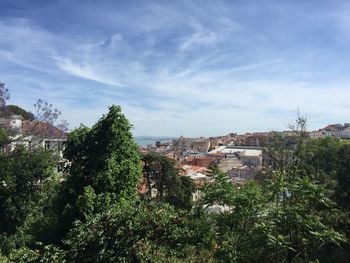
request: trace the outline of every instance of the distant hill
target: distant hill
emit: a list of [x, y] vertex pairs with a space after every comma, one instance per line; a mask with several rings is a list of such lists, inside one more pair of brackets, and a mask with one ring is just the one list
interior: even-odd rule
[[169, 140], [176, 139], [175, 137], [163, 136], [150, 136], [144, 135], [146, 136], [135, 136], [135, 139], [138, 140], [144, 140], [161, 141], [165, 141]]
[[29, 120], [31, 121], [35, 119], [33, 113], [30, 112], [25, 110], [22, 108], [16, 105], [9, 105], [6, 107], [8, 112], [7, 114], [11, 113], [13, 114], [22, 116], [24, 120]]

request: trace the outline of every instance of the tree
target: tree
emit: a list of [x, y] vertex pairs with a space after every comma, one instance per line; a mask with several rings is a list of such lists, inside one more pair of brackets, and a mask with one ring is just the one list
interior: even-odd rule
[[[123, 200], [133, 199], [136, 195], [137, 186], [142, 174], [141, 161], [139, 157], [137, 146], [130, 131], [131, 126], [125, 116], [123, 115], [119, 106], [111, 106], [109, 110], [108, 114], [102, 117], [91, 129], [84, 126], [82, 126], [69, 134], [64, 153], [65, 158], [70, 161], [69, 174], [63, 184], [58, 203], [58, 209], [62, 223], [63, 233], [68, 230], [75, 219], [84, 219], [89, 214], [94, 214], [107, 209], [110, 205]], [[87, 207], [82, 204], [93, 203], [89, 206], [91, 210], [87, 211]]]
[[273, 170], [278, 170], [281, 172], [289, 166], [292, 166], [301, 161], [301, 160], [298, 156], [300, 153], [300, 146], [304, 143], [307, 138], [307, 117], [301, 115], [299, 111], [297, 113], [297, 117], [294, 123], [289, 124], [290, 132], [285, 133], [283, 132], [272, 132], [269, 137], [268, 146], [264, 150], [264, 158], [265, 166]]
[[272, 179], [268, 184], [267, 198], [271, 201], [266, 214], [265, 231], [268, 238], [266, 253], [269, 262], [294, 262], [297, 260], [315, 260], [320, 249], [324, 246], [330, 243], [335, 244], [338, 246], [346, 240], [344, 235], [334, 230], [324, 217], [323, 211], [331, 210], [333, 213], [337, 213], [334, 204], [329, 198], [327, 189], [323, 185], [313, 181], [311, 176], [307, 175], [303, 169], [296, 169], [292, 170], [287, 170], [282, 173], [277, 171], [273, 175]]
[[265, 230], [269, 238], [267, 243], [270, 247], [269, 260], [273, 262], [291, 262], [297, 260], [314, 260], [323, 247], [331, 243], [339, 247], [346, 239], [343, 234], [333, 229], [333, 224], [327, 218], [327, 212], [336, 213], [335, 203], [330, 198], [331, 189], [329, 184], [325, 184], [324, 176], [319, 175], [331, 172], [337, 165], [337, 161], [331, 157], [332, 153], [326, 157], [320, 149], [325, 145], [332, 145], [327, 151], [339, 147], [333, 142], [325, 140], [319, 144], [315, 141], [311, 141], [306, 138], [306, 131], [307, 123], [306, 118], [298, 116], [295, 125], [290, 126], [294, 135], [290, 138], [281, 138], [270, 145], [268, 153], [272, 162], [269, 179], [265, 185], [267, 197], [271, 203], [267, 212], [267, 222], [273, 222]]
[[[52, 225], [53, 216], [51, 204], [59, 186], [59, 180], [55, 170], [60, 159], [61, 158], [50, 151], [45, 150], [40, 147], [35, 147], [34, 143], [29, 148], [26, 143], [32, 139], [40, 141], [43, 130], [48, 126], [44, 119], [32, 121], [34, 117], [32, 114], [17, 106], [13, 105], [6, 105], [9, 98], [9, 92], [2, 83], [0, 86], [1, 116], [6, 118], [13, 114], [18, 114], [27, 119], [22, 124], [22, 130], [17, 131], [9, 129], [5, 122], [4, 126], [0, 128], [0, 147], [1, 149], [0, 158], [0, 249], [4, 252], [9, 253], [12, 249], [26, 245], [33, 246], [36, 241], [45, 241], [50, 238], [45, 237], [46, 228]], [[52, 117], [52, 112], [46, 111], [46, 118]], [[11, 143], [11, 147], [6, 147]]]
[[22, 116], [23, 118], [23, 120], [33, 121], [35, 118], [34, 114], [30, 112], [29, 112], [22, 108], [16, 105], [8, 105], [7, 108], [8, 112], [13, 114]]
[[[91, 218], [86, 222], [77, 222], [65, 241], [68, 248], [67, 254], [72, 262], [174, 262], [181, 261], [192, 255], [188, 255], [189, 247], [195, 248], [195, 242], [196, 228], [191, 229], [187, 217], [181, 212], [174, 210], [173, 206], [152, 201], [142, 202], [135, 200], [136, 201], [118, 203], [108, 211]], [[199, 258], [192, 262], [201, 262]]]
[[[324, 183], [328, 182], [335, 179], [338, 170], [340, 166], [340, 161], [345, 158], [340, 158], [340, 150], [344, 144], [340, 139], [329, 137], [325, 137], [327, 138], [310, 139], [300, 146], [300, 158], [303, 163], [303, 167], [311, 173], [317, 176], [315, 179], [319, 180]], [[343, 156], [346, 157], [346, 155]]]
[[338, 153], [339, 166], [336, 177], [338, 183], [336, 189], [336, 199], [340, 206], [350, 211], [350, 156], [350, 144], [346, 143], [348, 144], [343, 144]]
[[213, 221], [218, 234], [216, 256], [220, 261], [235, 262], [256, 262], [258, 258], [260, 262], [292, 262], [318, 260], [323, 248], [331, 244], [338, 247], [347, 239], [341, 232], [334, 230], [333, 225], [328, 219], [327, 213], [338, 214], [335, 204], [330, 198], [330, 192], [326, 185], [321, 182], [315, 174], [316, 169], [309, 169], [305, 164], [304, 157], [309, 155], [305, 153], [305, 146], [308, 142], [304, 132], [305, 122], [298, 118], [292, 136], [278, 133], [273, 137], [267, 150], [269, 167], [265, 172], [269, 174], [258, 185], [254, 182], [249, 182], [241, 186], [234, 185], [225, 174], [216, 173], [215, 182], [205, 188], [204, 205], [221, 205], [223, 211], [213, 215]]
[[[41, 143], [41, 140], [53, 137], [64, 137], [66, 132], [68, 132], [68, 123], [64, 120], [58, 122], [61, 112], [53, 107], [54, 106], [40, 99], [34, 104], [36, 115], [33, 114], [15, 105], [6, 105], [7, 101], [10, 97], [9, 90], [6, 88], [4, 83], [0, 83], [0, 116], [6, 120], [1, 123], [0, 128], [6, 130], [7, 137], [1, 136], [0, 148], [3, 149], [12, 144], [19, 142], [21, 143], [30, 141], [32, 148]], [[13, 129], [10, 118], [13, 114], [22, 116], [24, 120], [22, 123], [20, 128], [17, 127]], [[33, 137], [35, 137], [33, 142]]]
[[36, 121], [41, 122], [45, 122], [57, 127], [62, 131], [65, 132], [69, 131], [68, 130], [68, 122], [65, 120], [61, 120], [58, 124], [59, 118], [61, 115], [61, 111], [53, 107], [53, 105], [47, 102], [40, 99], [38, 99], [36, 103], [34, 105], [35, 113], [34, 117]]
[[171, 159], [156, 153], [149, 153], [144, 155], [142, 159], [144, 164], [143, 171], [146, 184], [147, 184], [149, 197], [151, 197], [152, 189], [156, 189], [157, 194], [156, 199], [159, 201], [164, 201], [175, 206], [175, 207], [189, 209], [192, 205], [192, 192], [194, 192], [195, 188], [193, 181], [189, 177], [181, 176], [181, 170], [176, 167], [176, 162]]
[[0, 82], [0, 108], [1, 112], [6, 106], [6, 102], [10, 97], [9, 90], [5, 87], [5, 83]]
[[210, 208], [214, 205], [220, 207], [220, 211], [210, 214], [216, 234], [216, 246], [215, 255], [219, 262], [253, 262], [258, 261], [263, 262], [264, 258], [263, 253], [267, 238], [260, 224], [264, 221], [265, 213], [267, 206], [267, 201], [261, 188], [254, 182], [250, 181], [243, 185], [235, 185], [225, 173], [221, 172], [217, 172], [214, 178], [214, 183], [207, 185], [204, 191], [204, 197], [200, 205]]
[[22, 147], [17, 147], [13, 152], [7, 153], [5, 157], [0, 159], [0, 246], [0, 250], [8, 252], [15, 247], [33, 243], [32, 227], [36, 221], [42, 219], [44, 209], [48, 204], [49, 196], [44, 197], [42, 194], [44, 189], [50, 193], [51, 197], [53, 193], [52, 182], [56, 181], [54, 172], [55, 164], [55, 158], [48, 152], [39, 149], [28, 154], [28, 150]]
[[[349, 216], [350, 212], [347, 199], [349, 190], [348, 175], [348, 166], [350, 154], [348, 141], [336, 138], [326, 137], [325, 138], [311, 139], [305, 141], [300, 145], [299, 150], [300, 167], [302, 167], [312, 180], [312, 182], [322, 186], [327, 190], [327, 197], [337, 203], [337, 210], [330, 209], [319, 211], [321, 213], [326, 225], [331, 226], [337, 231], [345, 234], [348, 240], [350, 239], [350, 223]], [[321, 257], [325, 260], [331, 260], [339, 262], [346, 262], [350, 254], [350, 246], [349, 241], [345, 244], [343, 243], [341, 247], [330, 243], [323, 246], [319, 252]]]

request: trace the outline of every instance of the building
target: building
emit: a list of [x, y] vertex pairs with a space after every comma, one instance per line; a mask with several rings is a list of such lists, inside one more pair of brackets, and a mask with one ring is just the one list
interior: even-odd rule
[[210, 168], [210, 166], [218, 162], [217, 161], [217, 160], [213, 158], [205, 157], [199, 157], [201, 158], [197, 158], [189, 159], [187, 163], [193, 165], [200, 166], [208, 168]]
[[36, 121], [29, 121], [23, 120], [22, 116], [15, 115], [11, 115], [0, 118], [0, 126], [9, 132], [9, 134], [11, 141], [5, 145], [3, 150], [8, 151], [12, 151], [16, 146], [21, 145], [29, 148], [33, 148], [40, 147], [46, 150], [50, 150], [56, 152], [61, 157], [63, 157], [64, 143], [66, 140], [66, 134], [62, 131], [50, 123], [46, 122]]
[[224, 172], [227, 173], [232, 169], [235, 168], [242, 167], [243, 165], [241, 161], [242, 160], [236, 159], [223, 159], [219, 161], [218, 166], [219, 169]]
[[269, 135], [266, 133], [263, 133], [259, 134], [254, 134], [250, 135], [245, 138], [245, 146], [260, 147], [266, 146], [269, 140]]
[[237, 146], [221, 146], [213, 150], [208, 153], [208, 157], [221, 155], [224, 159], [238, 158], [239, 159], [243, 158], [245, 160], [249, 158], [259, 160], [261, 164], [262, 158], [262, 148], [258, 147]]
[[4, 116], [0, 118], [0, 127], [3, 128], [9, 132], [14, 134], [22, 132], [21, 131], [23, 119], [22, 117], [23, 116], [12, 114], [8, 116]]
[[350, 139], [350, 123], [344, 123], [344, 125], [340, 124], [331, 124], [317, 131], [309, 132], [309, 134], [308, 134], [310, 138], [316, 138], [333, 137], [343, 139]]
[[232, 168], [228, 173], [228, 174], [234, 183], [242, 183], [247, 180], [253, 179], [256, 172], [256, 171], [257, 170], [252, 167], [245, 166], [241, 166], [241, 167]]
[[213, 172], [205, 167], [204, 167], [192, 165], [179, 165], [179, 168], [183, 170], [182, 174], [183, 176], [187, 176], [192, 179], [194, 183], [196, 188], [194, 192], [192, 194], [192, 200], [195, 201], [199, 200], [202, 196], [203, 195], [202, 190], [202, 189], [205, 185], [207, 183], [210, 181], [211, 172]]

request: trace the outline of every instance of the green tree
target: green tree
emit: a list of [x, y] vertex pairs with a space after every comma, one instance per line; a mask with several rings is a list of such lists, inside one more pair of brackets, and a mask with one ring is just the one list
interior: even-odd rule
[[326, 138], [311, 139], [305, 142], [300, 148], [300, 158], [302, 161], [302, 165], [308, 174], [312, 175], [313, 180], [321, 184], [326, 188], [329, 189], [328, 194], [329, 198], [336, 202], [338, 206], [338, 211], [329, 210], [323, 211], [323, 217], [327, 220], [327, 224], [333, 226], [336, 230], [345, 234], [348, 240], [341, 248], [330, 244], [323, 246], [322, 251], [320, 252], [323, 258], [339, 262], [346, 262], [350, 255], [350, 245], [349, 241], [350, 237], [350, 223], [349, 188], [350, 190], [349, 178], [350, 146], [347, 140], [341, 140], [337, 138], [325, 137]]
[[2, 128], [0, 128], [0, 149], [3, 149], [3, 147], [9, 140], [6, 130]]
[[178, 208], [190, 209], [192, 205], [192, 192], [194, 192], [195, 188], [193, 181], [189, 177], [181, 176], [181, 170], [176, 167], [176, 162], [171, 159], [156, 153], [149, 153], [144, 155], [142, 159], [144, 164], [143, 169], [144, 176], [148, 189], [148, 193], [151, 198], [152, 189], [156, 189], [157, 193], [156, 199], [159, 201], [164, 201], [169, 203], [173, 205]]
[[219, 210], [209, 215], [214, 223], [214, 227], [216, 234], [216, 243], [215, 256], [221, 262], [262, 262], [264, 257], [263, 253], [267, 238], [262, 226], [264, 219], [267, 205], [267, 201], [263, 194], [262, 190], [255, 182], [250, 181], [243, 185], [234, 185], [230, 179], [224, 173], [220, 172], [215, 175], [215, 182], [206, 186], [204, 193], [205, 195], [202, 204], [210, 211], [214, 205]]
[[33, 226], [38, 220], [42, 219], [44, 210], [47, 206], [49, 201], [49, 195], [43, 196], [43, 188], [52, 195], [53, 193], [51, 186], [58, 184], [54, 171], [56, 160], [52, 154], [41, 149], [30, 151], [22, 147], [18, 147], [13, 151], [2, 155], [0, 159], [0, 240], [0, 246], [4, 252], [8, 252], [13, 248], [33, 242]]
[[312, 180], [312, 176], [307, 175], [304, 170], [295, 169], [294, 171], [274, 172], [271, 180], [268, 184], [267, 198], [271, 201], [266, 214], [265, 230], [268, 238], [266, 254], [269, 262], [288, 262], [315, 260], [320, 249], [329, 243], [335, 244], [339, 246], [345, 239], [344, 235], [334, 230], [324, 216], [323, 211], [331, 210], [333, 214], [337, 212], [334, 203], [329, 198], [327, 189], [322, 185]]
[[[69, 173], [63, 185], [59, 198], [57, 207], [60, 215], [61, 226], [64, 234], [70, 227], [72, 222], [76, 219], [83, 219], [88, 215], [103, 211], [109, 207], [109, 205], [123, 200], [132, 199], [136, 196], [136, 189], [142, 174], [141, 160], [137, 151], [137, 146], [130, 131], [131, 127], [126, 117], [123, 115], [119, 106], [111, 106], [109, 110], [108, 114], [102, 117], [91, 129], [86, 127], [82, 126], [69, 134], [64, 153], [64, 155], [70, 162]], [[89, 206], [84, 206], [84, 204], [89, 204]], [[86, 209], [90, 207], [89, 211]]]
[[22, 116], [24, 120], [26, 120], [33, 121], [35, 117], [34, 117], [33, 113], [27, 111], [20, 107], [16, 105], [8, 105], [7, 108], [8, 112], [10, 112], [10, 113]]
[[186, 214], [175, 210], [171, 205], [152, 201], [142, 202], [136, 200], [134, 201], [117, 203], [110, 210], [91, 218], [86, 222], [76, 222], [65, 243], [68, 247], [68, 252], [67, 254], [72, 262], [175, 262], [179, 259], [185, 259], [188, 255], [188, 247], [196, 245], [194, 237], [196, 228], [190, 228]]
[[350, 144], [344, 144], [340, 149], [338, 154], [339, 166], [337, 173], [337, 178], [336, 199], [337, 201], [340, 205], [342, 207], [349, 211], [350, 211]]
[[291, 125], [292, 131], [292, 136], [277, 136], [268, 149], [268, 155], [272, 161], [270, 168], [267, 172], [270, 176], [266, 177], [271, 179], [266, 185], [265, 191], [270, 202], [267, 220], [271, 224], [266, 226], [265, 230], [269, 238], [267, 243], [270, 247], [266, 252], [269, 256], [269, 261], [278, 262], [290, 262], [298, 260], [314, 260], [323, 248], [331, 243], [339, 247], [345, 240], [345, 236], [340, 232], [333, 229], [334, 224], [328, 218], [329, 213], [336, 214], [337, 212], [334, 202], [330, 199], [332, 187], [331, 178], [338, 166], [337, 151], [340, 145], [339, 141], [333, 139], [311, 140], [306, 137], [307, 120], [299, 115], [295, 125]]
[[[340, 154], [340, 151], [344, 145], [343, 141], [337, 138], [329, 137], [325, 137], [327, 138], [310, 139], [300, 146], [299, 157], [303, 164], [303, 167], [311, 174], [315, 176], [314, 179], [326, 184], [333, 184], [333, 181], [336, 180], [337, 175], [339, 168], [343, 165], [339, 163], [344, 159]], [[331, 188], [335, 185], [330, 185]]]

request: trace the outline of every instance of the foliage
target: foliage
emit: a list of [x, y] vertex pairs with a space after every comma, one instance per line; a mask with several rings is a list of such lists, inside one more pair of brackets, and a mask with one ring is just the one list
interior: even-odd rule
[[[337, 203], [339, 211], [335, 212], [331, 210], [327, 211], [322, 211], [324, 219], [337, 230], [345, 234], [348, 240], [350, 239], [350, 223], [349, 219], [350, 208], [349, 204], [350, 188], [349, 178], [350, 146], [348, 141], [329, 137], [326, 138], [310, 139], [303, 144], [300, 151], [300, 158], [302, 161], [302, 165], [307, 172], [307, 173], [311, 175], [314, 181], [318, 182], [328, 189], [329, 189], [328, 196]], [[338, 262], [344, 262], [340, 258], [346, 258], [350, 256], [350, 243], [349, 242], [341, 248], [334, 246], [324, 246], [322, 253], [323, 257], [333, 255], [335, 254]]]
[[7, 110], [13, 114], [22, 116], [24, 120], [34, 121], [34, 115], [30, 112], [29, 112], [22, 108], [16, 105], [8, 105], [7, 108]]
[[12, 251], [9, 255], [8, 258], [8, 262], [29, 263], [65, 263], [66, 261], [66, 253], [62, 250], [58, 248], [51, 245], [48, 245], [43, 247], [39, 249], [31, 249], [27, 247], [23, 247]]
[[177, 212], [169, 205], [156, 202], [148, 202], [132, 201], [118, 203], [112, 209], [94, 217], [89, 219], [86, 223], [76, 221], [75, 226], [69, 234], [68, 238], [65, 242], [69, 248], [68, 254], [71, 261], [78, 262], [172, 262], [171, 258], [180, 258], [184, 256], [184, 250], [187, 245], [193, 244], [192, 238], [195, 234], [195, 229], [189, 229], [186, 215], [182, 212]]
[[[298, 118], [296, 125], [292, 125], [293, 133], [286, 135], [282, 133], [275, 133], [271, 138], [270, 143], [265, 152], [267, 169], [264, 170], [265, 174], [259, 185], [253, 182], [249, 182], [242, 186], [232, 185], [231, 181], [223, 174], [216, 172], [215, 183], [206, 187], [205, 192], [204, 205], [221, 205], [221, 212], [213, 215], [214, 222], [218, 235], [216, 240], [217, 246], [215, 255], [220, 261], [231, 262], [256, 262], [258, 257], [260, 261], [271, 262], [288, 262], [317, 260], [326, 247], [340, 248], [346, 240], [345, 236], [339, 231], [344, 231], [344, 228], [334, 229], [335, 224], [329, 220], [329, 215], [339, 213], [331, 199], [334, 184], [330, 184], [326, 177], [333, 177], [340, 172], [339, 167], [344, 167], [344, 174], [348, 170], [345, 161], [341, 165], [339, 153], [344, 145], [338, 141], [330, 139], [316, 141], [306, 139], [305, 134], [306, 123], [303, 118]], [[345, 150], [342, 155], [350, 156]], [[327, 150], [335, 151], [327, 155]], [[346, 181], [346, 176], [342, 175], [342, 180]]]
[[176, 167], [176, 162], [171, 159], [156, 153], [149, 153], [144, 155], [142, 159], [144, 163], [143, 171], [146, 183], [148, 188], [148, 193], [151, 197], [152, 189], [156, 189], [157, 193], [156, 199], [159, 201], [164, 201], [175, 206], [176, 208], [190, 209], [192, 205], [192, 192], [194, 192], [195, 188], [193, 181], [189, 177], [181, 176], [181, 170]]
[[[350, 247], [346, 237], [350, 238], [350, 174], [350, 144], [333, 138], [306, 139], [307, 120], [299, 115], [296, 124], [290, 126], [292, 130], [291, 134], [275, 133], [264, 153], [266, 166], [259, 181], [248, 181], [241, 185], [232, 184], [230, 179], [213, 164], [213, 182], [204, 187], [204, 198], [193, 206], [191, 200], [194, 185], [190, 178], [183, 176], [173, 160], [153, 153], [140, 156], [130, 131], [131, 126], [119, 107], [111, 106], [108, 114], [104, 116], [91, 128], [82, 126], [69, 134], [64, 154], [69, 162], [69, 166], [61, 184], [53, 170], [56, 160], [52, 154], [39, 149], [30, 151], [20, 146], [12, 152], [0, 153], [0, 262], [31, 262], [35, 263], [58, 262], [312, 262], [346, 262], [349, 255]], [[157, 198], [137, 198], [137, 187], [142, 175], [142, 160], [144, 179], [149, 189], [156, 188]], [[58, 113], [48, 104], [41, 102], [38, 107], [55, 119]], [[0, 129], [0, 142], [8, 139], [6, 131]], [[5, 99], [8, 92], [1, 87]]]
[[297, 260], [308, 260], [315, 258], [320, 248], [328, 243], [333, 243], [337, 245], [345, 241], [345, 237], [340, 233], [336, 231], [324, 220], [322, 211], [332, 209], [333, 213], [337, 211], [334, 208], [334, 203], [328, 198], [327, 191], [324, 186], [314, 182], [307, 176], [297, 176], [287, 172], [282, 173], [276, 172], [269, 184], [269, 190], [268, 194], [271, 204], [268, 210], [266, 225], [269, 221], [270, 225], [266, 229], [268, 232], [268, 241], [270, 261], [275, 262], [291, 262]]
[[64, 156], [70, 161], [69, 174], [61, 190], [57, 205], [62, 225], [63, 232], [68, 230], [72, 222], [76, 219], [83, 219], [89, 214], [93, 214], [108, 209], [109, 205], [125, 199], [131, 199], [135, 197], [137, 186], [141, 176], [141, 162], [137, 150], [137, 146], [133, 138], [130, 130], [131, 126], [126, 118], [121, 112], [120, 106], [113, 106], [109, 108], [109, 113], [101, 118], [91, 129], [82, 126], [69, 134], [64, 153]]
[[9, 140], [6, 130], [2, 128], [0, 128], [0, 149], [2, 149], [2, 148], [8, 141]]
[[56, 121], [61, 114], [61, 112], [57, 109], [53, 108], [53, 105], [47, 102], [40, 99], [32, 106], [34, 106], [35, 112], [35, 118], [38, 120], [44, 120], [52, 124]]
[[338, 157], [339, 159], [339, 166], [337, 174], [337, 178], [336, 199], [338, 203], [348, 211], [350, 211], [350, 144], [345, 144], [340, 148]]
[[242, 186], [234, 185], [223, 173], [219, 173], [216, 177], [215, 183], [207, 186], [205, 190], [205, 196], [203, 202], [204, 205], [209, 208], [214, 205], [218, 205], [221, 211], [213, 214], [212, 217], [215, 223], [216, 233], [216, 249], [215, 254], [220, 262], [253, 262], [258, 259], [261, 260], [260, 256], [263, 252], [263, 248], [266, 242], [266, 236], [259, 225], [262, 221], [267, 203], [261, 190], [256, 183], [252, 181]]
[[[52, 194], [51, 182], [54, 176], [53, 171], [55, 163], [54, 157], [47, 152], [39, 149], [35, 151], [30, 152], [26, 149], [22, 147], [17, 147], [13, 152], [5, 154], [0, 160], [0, 206], [1, 210], [0, 217], [0, 234], [1, 236], [0, 247], [8, 251], [11, 247], [24, 244], [31, 241], [32, 236], [28, 231], [42, 213], [42, 209], [48, 205], [48, 194], [45, 198], [43, 193]], [[11, 155], [17, 156], [13, 159]]]
[[211, 205], [215, 204], [222, 205], [230, 205], [235, 189], [232, 184], [232, 182], [228, 176], [223, 172], [219, 170], [218, 170], [213, 177], [214, 181], [214, 183], [206, 185], [204, 190], [205, 194], [205, 197], [202, 202], [205, 205]]
[[342, 159], [340, 155], [340, 150], [344, 144], [341, 140], [337, 138], [327, 137], [328, 138], [310, 139], [300, 146], [300, 150], [299, 157], [302, 162], [304, 168], [308, 173], [313, 175], [315, 180], [317, 180], [323, 183], [332, 184], [336, 177], [340, 163]]
[[61, 111], [57, 109], [51, 104], [46, 101], [41, 100], [43, 99], [38, 99], [36, 103], [34, 103], [34, 111], [35, 113], [34, 118], [36, 121], [48, 123], [55, 126], [56, 127], [60, 130], [64, 132], [68, 132], [68, 128], [69, 124], [66, 120], [61, 120], [58, 124], [59, 118], [61, 115]]

